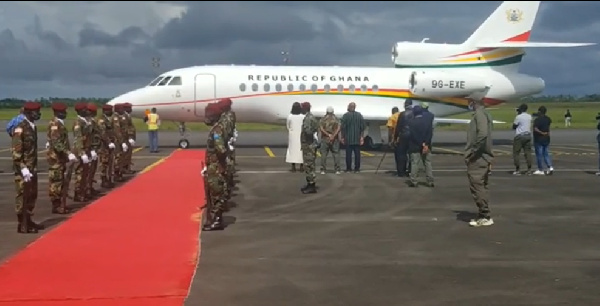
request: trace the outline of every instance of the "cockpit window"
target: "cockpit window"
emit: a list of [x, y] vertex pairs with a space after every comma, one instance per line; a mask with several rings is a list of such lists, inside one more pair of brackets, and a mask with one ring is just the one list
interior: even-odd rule
[[159, 82], [157, 86], [163, 86], [167, 84], [172, 77], [171, 76], [167, 76]]
[[168, 85], [170, 86], [177, 85], [182, 85], [182, 82], [181, 77], [177, 76], [172, 78]]
[[151, 82], [148, 86], [154, 86], [159, 83], [161, 79], [162, 81], [163, 76], [160, 76], [158, 77]]

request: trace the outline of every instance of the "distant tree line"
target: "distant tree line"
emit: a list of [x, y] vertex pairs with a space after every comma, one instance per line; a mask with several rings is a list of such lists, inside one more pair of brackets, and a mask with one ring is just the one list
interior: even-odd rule
[[[520, 99], [519, 101], [536, 103], [535, 102], [553, 103], [568, 102], [578, 102], [582, 103], [591, 102], [600, 102], [600, 94], [593, 94], [589, 95], [578, 96], [568, 95], [556, 95], [552, 96], [548, 95], [532, 96]], [[62, 102], [72, 107], [75, 103], [79, 102], [94, 103], [98, 105], [103, 105], [112, 99], [110, 98], [85, 98], [87, 97], [73, 98], [45, 97], [43, 98], [36, 99], [32, 101], [40, 102], [45, 107], [49, 107], [52, 102]], [[0, 100], [0, 108], [20, 108], [24, 102], [32, 100], [26, 100], [15, 98], [7, 98]]]

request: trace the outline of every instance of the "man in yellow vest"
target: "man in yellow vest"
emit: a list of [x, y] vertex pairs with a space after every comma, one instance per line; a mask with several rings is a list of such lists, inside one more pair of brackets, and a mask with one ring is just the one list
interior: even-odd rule
[[149, 141], [150, 153], [158, 153], [158, 131], [160, 124], [160, 118], [158, 114], [155, 113], [157, 112], [156, 108], [152, 108], [150, 113], [146, 116], [145, 120], [148, 127]]

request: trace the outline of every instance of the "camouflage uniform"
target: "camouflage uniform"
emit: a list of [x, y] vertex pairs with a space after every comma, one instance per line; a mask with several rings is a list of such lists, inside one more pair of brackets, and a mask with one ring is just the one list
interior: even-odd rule
[[52, 203], [52, 207], [53, 213], [66, 213], [65, 207], [61, 207], [64, 187], [68, 189], [69, 185], [65, 186], [65, 174], [71, 151], [69, 139], [68, 130], [65, 126], [63, 120], [55, 117], [49, 123], [47, 135], [49, 143], [49, 147], [47, 151], [47, 159], [49, 166], [49, 171], [48, 175], [49, 183], [49, 196]]
[[[31, 219], [36, 203], [38, 194], [38, 175], [37, 171], [38, 155], [38, 144], [37, 129], [33, 123], [26, 118], [15, 127], [12, 138], [12, 153], [13, 167], [15, 176], [16, 196], [15, 210], [18, 218], [18, 226], [17, 231], [21, 233], [35, 233], [44, 227], [35, 223]], [[33, 102], [25, 102], [24, 109], [27, 115], [32, 112], [39, 114], [40, 104]], [[27, 169], [30, 180], [26, 183], [25, 178], [24, 169]]]
[[207, 124], [212, 126], [208, 136], [206, 153], [205, 158], [205, 167], [203, 170], [203, 174], [205, 181], [206, 200], [209, 207], [203, 230], [209, 230], [222, 229], [222, 214], [226, 208], [227, 197], [225, 193], [227, 184], [224, 175], [224, 164], [227, 154], [227, 148], [225, 128], [220, 120], [216, 120], [221, 112], [220, 106], [215, 103], [207, 105], [205, 113]]
[[[131, 112], [131, 104], [126, 103], [124, 108], [126, 112], [124, 114], [126, 121], [127, 127], [126, 125], [127, 136], [128, 136], [127, 140], [132, 139], [135, 144], [136, 138], [136, 130], [134, 125], [130, 114]], [[134, 144], [127, 142], [128, 146], [128, 150], [125, 154], [124, 169], [125, 173], [131, 174], [134, 172], [131, 169], [133, 165], [132, 161], [133, 147]]]
[[231, 192], [233, 187], [233, 177], [235, 165], [234, 164], [231, 155], [233, 151], [230, 146], [232, 146], [233, 130], [233, 124], [232, 115], [230, 111], [226, 111], [221, 115], [219, 119], [218, 124], [222, 126], [223, 130], [226, 155], [223, 166], [224, 171], [223, 173], [225, 181], [224, 180], [225, 188], [225, 193], [228, 198], [231, 196]]
[[114, 107], [115, 111], [111, 118], [115, 140], [116, 140], [115, 144], [116, 148], [114, 154], [114, 160], [113, 165], [114, 176], [116, 181], [123, 181], [123, 174], [121, 166], [123, 155], [122, 145], [124, 144], [128, 145], [126, 136], [123, 132], [123, 128], [121, 122], [121, 116], [118, 112], [122, 107], [122, 105], [115, 105]]
[[[89, 129], [90, 135], [90, 149], [96, 153], [97, 155], [100, 150], [102, 142], [99, 125], [95, 117], [92, 114], [88, 119], [90, 123]], [[95, 177], [97, 172], [98, 162], [98, 158], [94, 159], [96, 160], [91, 160], [89, 170], [87, 184], [88, 182], [88, 196], [92, 197], [90, 196], [98, 192], [93, 188], [93, 184], [95, 181]], [[89, 105], [89, 111], [95, 114], [97, 110], [95, 105], [93, 106]]]
[[112, 106], [104, 104], [103, 109], [104, 112], [98, 120], [99, 134], [101, 138], [101, 144], [98, 152], [101, 165], [101, 186], [105, 188], [109, 188], [113, 187], [113, 179], [114, 173], [110, 167], [110, 162], [112, 158], [114, 162], [114, 153], [116, 148], [110, 149], [110, 144], [115, 145], [116, 141], [113, 125], [111, 118], [107, 113], [112, 112]]
[[[340, 120], [332, 113], [328, 114], [320, 120], [319, 125], [321, 131], [327, 133], [322, 135], [321, 140], [321, 171], [324, 172], [326, 171], [326, 165], [328, 153], [331, 152], [333, 156], [334, 162], [334, 168], [336, 172], [340, 172], [340, 142], [338, 137], [341, 125]], [[328, 138], [327, 134], [332, 135], [332, 138]]]
[[[89, 175], [89, 161], [91, 160], [89, 146], [89, 122], [83, 117], [78, 115], [78, 117], [75, 121], [73, 127], [73, 153], [80, 159], [75, 168], [75, 183], [74, 200], [80, 202], [84, 201], [87, 194], [87, 186], [86, 182]], [[77, 110], [85, 110], [87, 107], [84, 103], [83, 106], [79, 105], [75, 105]], [[86, 155], [88, 162], [84, 163], [82, 156]]]
[[[128, 174], [127, 168], [128, 162], [128, 155], [132, 149], [132, 146], [128, 140], [130, 139], [129, 134], [129, 127], [128, 118], [124, 111], [124, 105], [121, 105], [120, 110], [122, 110], [118, 115], [120, 131], [122, 138], [123, 143], [127, 145], [127, 150], [120, 155], [119, 160], [118, 166], [120, 174]], [[121, 179], [122, 181], [122, 176]]]
[[301, 146], [303, 154], [304, 168], [306, 177], [307, 185], [303, 188], [303, 192], [312, 193], [316, 191], [315, 187], [316, 181], [315, 169], [316, 151], [316, 140], [314, 139], [314, 135], [318, 130], [319, 126], [319, 122], [309, 110], [303, 120], [301, 136]]

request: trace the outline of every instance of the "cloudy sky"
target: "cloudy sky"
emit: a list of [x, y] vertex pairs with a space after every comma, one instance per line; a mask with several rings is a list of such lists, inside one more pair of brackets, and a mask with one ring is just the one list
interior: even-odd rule
[[[7, 1], [0, 4], [0, 97], [11, 96], [25, 98], [44, 96], [78, 97], [83, 96], [110, 97], [147, 84], [158, 73], [185, 66], [211, 64], [281, 64], [281, 50], [292, 50], [291, 62], [300, 65], [356, 65], [391, 66], [390, 49], [396, 41], [418, 41], [427, 36], [431, 42], [460, 43], [470, 35], [501, 2], [497, 1], [469, 2], [465, 1], [343, 2], [316, 1], [298, 2], [289, 1], [225, 2], [147, 1], [142, 2], [66, 1]], [[522, 66], [522, 72], [543, 77], [547, 85], [546, 93], [586, 94], [600, 92], [600, 46], [570, 49], [551, 48], [529, 50]], [[541, 6], [531, 37], [532, 41], [593, 42], [600, 40], [600, 2], [571, 1], [557, 2], [544, 1]], [[160, 68], [152, 68], [152, 57], [160, 57]]]

